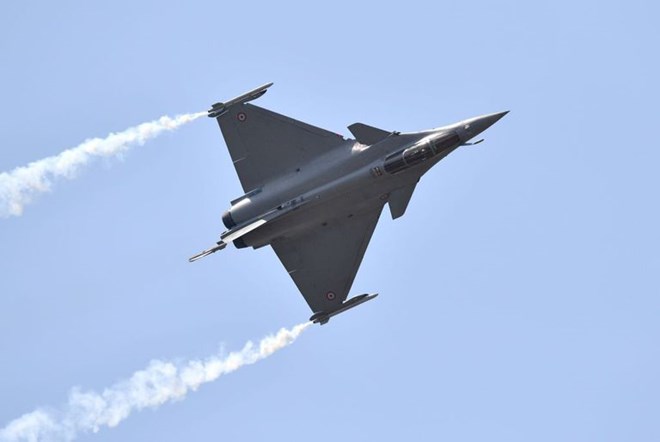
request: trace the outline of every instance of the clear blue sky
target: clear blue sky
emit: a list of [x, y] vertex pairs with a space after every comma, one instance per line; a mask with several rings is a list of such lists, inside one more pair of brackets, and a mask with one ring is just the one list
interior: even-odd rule
[[[203, 387], [183, 401], [133, 415], [117, 428], [79, 438], [92, 441], [274, 440], [585, 441], [660, 441], [660, 262], [658, 150], [660, 11], [656, 1], [495, 2], [475, 1], [451, 5], [407, 0], [396, 6], [381, 3], [333, 2], [326, 4], [274, 2], [5, 2], [0, 9], [0, 171], [6, 171], [78, 144], [165, 114], [198, 111], [270, 80], [276, 83], [257, 104], [340, 133], [357, 121], [390, 130], [415, 131], [509, 108], [512, 112], [487, 132], [483, 145], [456, 151], [423, 178], [404, 217], [394, 222], [384, 212], [351, 293], [380, 292], [379, 299], [305, 333], [297, 343], [268, 359]], [[30, 206], [23, 216], [0, 221], [0, 426], [39, 406], [60, 406], [73, 386], [99, 390], [145, 366], [150, 359], [205, 357], [224, 343], [228, 349], [310, 317], [307, 306], [270, 248], [224, 251], [192, 265], [186, 258], [214, 242], [222, 228], [219, 217], [241, 190], [216, 122], [204, 118], [128, 153], [123, 160], [99, 161]]]

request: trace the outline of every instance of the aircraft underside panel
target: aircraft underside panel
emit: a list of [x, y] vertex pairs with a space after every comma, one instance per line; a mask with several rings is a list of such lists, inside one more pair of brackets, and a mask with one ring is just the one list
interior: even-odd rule
[[271, 245], [310, 307], [313, 312], [331, 312], [341, 307], [349, 292], [382, 210], [384, 202], [379, 200], [364, 207], [360, 211], [334, 213], [332, 217], [318, 226], [290, 237], [283, 237], [273, 241]]
[[230, 107], [227, 112], [217, 118], [242, 186], [245, 192], [261, 187], [267, 182], [290, 173], [294, 173], [297, 169], [331, 149], [346, 142], [342, 136], [250, 104], [238, 104]]

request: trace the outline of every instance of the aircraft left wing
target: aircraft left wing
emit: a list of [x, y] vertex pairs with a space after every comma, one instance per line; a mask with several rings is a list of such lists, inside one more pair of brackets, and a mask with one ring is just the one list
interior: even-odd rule
[[342, 306], [349, 292], [381, 213], [384, 203], [379, 200], [349, 217], [345, 214], [339, 218], [330, 219], [319, 227], [273, 241], [271, 245], [310, 307], [314, 313], [330, 314], [348, 306]]
[[217, 119], [244, 191], [248, 192], [263, 186], [266, 182], [295, 171], [329, 150], [344, 143], [344, 138], [340, 135], [248, 103], [264, 94], [272, 82], [224, 103], [216, 103], [209, 111], [209, 117]]

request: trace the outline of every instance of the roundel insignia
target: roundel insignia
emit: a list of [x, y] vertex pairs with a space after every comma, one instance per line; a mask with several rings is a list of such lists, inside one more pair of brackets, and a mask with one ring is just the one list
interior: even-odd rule
[[335, 293], [331, 291], [327, 293], [326, 294], [326, 298], [331, 301], [335, 299], [336, 297]]
[[237, 117], [238, 121], [243, 122], [245, 122], [247, 119], [247, 117], [246, 113], [242, 112], [239, 112], [237, 115]]

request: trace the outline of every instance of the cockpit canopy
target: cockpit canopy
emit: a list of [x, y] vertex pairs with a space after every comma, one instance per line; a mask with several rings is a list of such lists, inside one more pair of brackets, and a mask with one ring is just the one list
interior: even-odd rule
[[425, 139], [412, 146], [392, 154], [386, 157], [384, 165], [384, 170], [392, 175], [408, 168], [419, 164], [447, 150], [455, 147], [460, 142], [460, 138], [456, 132], [452, 131], [441, 134], [437, 137], [429, 139]]

